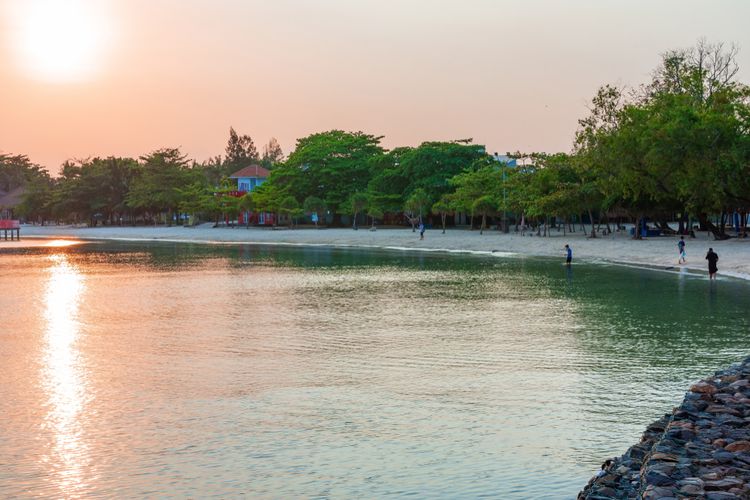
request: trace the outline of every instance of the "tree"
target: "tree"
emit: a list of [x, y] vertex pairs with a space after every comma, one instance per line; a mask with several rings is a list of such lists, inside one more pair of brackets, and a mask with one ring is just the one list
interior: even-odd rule
[[206, 181], [208, 185], [216, 187], [220, 185], [223, 179], [232, 174], [235, 170], [232, 165], [230, 165], [223, 161], [220, 155], [211, 158], [203, 163], [193, 165], [193, 169], [199, 170], [203, 172]]
[[0, 192], [9, 192], [19, 187], [25, 186], [27, 182], [39, 178], [49, 177], [49, 174], [41, 167], [31, 162], [26, 155], [13, 155], [0, 153]]
[[26, 155], [13, 155], [0, 153], [0, 193], [10, 192], [19, 189], [25, 191], [20, 204], [17, 208], [18, 214], [29, 219], [38, 219], [42, 221], [49, 216], [51, 205], [51, 194], [53, 182], [46, 170], [30, 161]]
[[502, 174], [496, 161], [489, 164], [482, 159], [472, 166], [449, 180], [450, 185], [456, 188], [451, 197], [453, 207], [457, 210], [471, 213], [473, 219], [475, 202], [482, 197], [488, 196], [495, 200], [496, 209], [499, 201], [502, 197], [503, 187]]
[[348, 214], [352, 214], [353, 220], [353, 229], [357, 230], [357, 218], [358, 214], [364, 210], [368, 206], [369, 200], [365, 193], [358, 192], [351, 195], [348, 202], [349, 208]]
[[281, 202], [285, 196], [283, 190], [269, 182], [265, 182], [258, 187], [253, 192], [253, 198], [257, 210], [261, 212], [266, 212], [275, 214], [274, 221], [274, 226], [276, 226], [278, 222]]
[[651, 83], [643, 88], [641, 97], [642, 103], [660, 95], [686, 95], [696, 104], [708, 104], [713, 100], [716, 94], [724, 94], [727, 90], [734, 91], [738, 90], [743, 86], [734, 80], [740, 69], [736, 59], [740, 49], [734, 45], [727, 47], [722, 43], [709, 43], [704, 39], [700, 39], [694, 48], [671, 50], [662, 55], [661, 65], [655, 70]]
[[297, 216], [301, 215], [302, 211], [296, 198], [290, 195], [282, 199], [279, 205], [279, 209], [280, 213], [287, 215], [289, 219], [289, 227], [293, 228], [295, 224], [295, 220]]
[[442, 234], [445, 234], [446, 228], [446, 221], [447, 215], [451, 214], [452, 210], [450, 202], [448, 196], [446, 195], [432, 205], [432, 213], [436, 215], [440, 215], [441, 219], [442, 230]]
[[367, 213], [370, 218], [371, 216], [371, 230], [374, 231], [377, 218], [381, 218], [383, 215], [383, 210], [376, 204], [370, 203], [367, 208]]
[[215, 195], [203, 182], [194, 182], [194, 183], [180, 189], [181, 200], [178, 207], [181, 212], [189, 214], [195, 225], [199, 219], [199, 214], [206, 214], [218, 216], [219, 210]]
[[[225, 150], [226, 154], [225, 166], [231, 170], [234, 171], [247, 166], [249, 164], [258, 161], [259, 157], [257, 150], [252, 139], [249, 135], [245, 135], [239, 136], [232, 126], [230, 128], [229, 137], [227, 145]], [[232, 173], [227, 171], [226, 174], [228, 175]]]
[[418, 221], [419, 205], [416, 199], [410, 198], [405, 201], [403, 208], [404, 215], [409, 222], [412, 228], [412, 232], [416, 232], [416, 226]]
[[55, 184], [53, 180], [47, 175], [39, 175], [26, 182], [26, 191], [19, 206], [16, 207], [17, 213], [28, 221], [37, 221], [44, 225], [44, 222], [52, 218], [53, 212], [53, 191]]
[[256, 205], [255, 198], [253, 192], [247, 192], [240, 198], [239, 205], [239, 210], [247, 213], [246, 222], [246, 228], [250, 228], [250, 220], [249, 213], [256, 211]]
[[405, 214], [411, 223], [413, 232], [415, 231], [415, 226], [416, 222], [422, 222], [423, 214], [428, 213], [430, 202], [429, 196], [425, 190], [421, 188], [417, 188], [407, 200], [404, 206]]
[[298, 140], [296, 148], [285, 161], [272, 171], [268, 182], [275, 189], [286, 195], [292, 195], [299, 199], [306, 199], [309, 195], [323, 199], [328, 207], [337, 214], [348, 213], [350, 197], [355, 193], [366, 191], [370, 176], [370, 163], [384, 153], [379, 143], [382, 138], [358, 132], [353, 133], [337, 130], [314, 134]]
[[162, 213], [167, 212], [167, 224], [171, 224], [183, 196], [180, 190], [196, 181], [200, 172], [188, 168], [188, 162], [185, 157], [177, 148], [164, 148], [141, 157], [142, 164], [139, 175], [135, 176], [130, 189], [125, 199], [127, 206], [148, 214]]
[[261, 160], [261, 163], [265, 168], [270, 169], [283, 160], [283, 152], [276, 138], [271, 138], [267, 144], [263, 148], [263, 152]]
[[321, 216], [324, 217], [326, 213], [327, 208], [325, 202], [320, 198], [314, 196], [310, 196], [305, 199], [303, 206], [304, 212], [310, 214], [312, 217], [316, 227], [318, 227], [318, 223]]
[[750, 92], [746, 86], [733, 80], [737, 72], [735, 47], [726, 51], [721, 44], [715, 45], [701, 42], [693, 49], [668, 52], [650, 84], [628, 101], [624, 100], [621, 93], [608, 88], [601, 89], [595, 98], [591, 116], [582, 121], [576, 143], [577, 153], [598, 185], [605, 205], [618, 203], [635, 213], [637, 222], [648, 215], [658, 220], [676, 212], [692, 212], [718, 239], [726, 238], [722, 224], [717, 227], [710, 222], [709, 214], [722, 213], [749, 205], [750, 178], [747, 174], [750, 155], [747, 130], [750, 125], [748, 103]]
[[486, 217], [495, 213], [497, 209], [497, 203], [495, 199], [489, 195], [485, 195], [474, 201], [472, 205], [472, 212], [482, 216], [480, 231], [480, 235], [482, 235], [486, 222]]
[[470, 139], [445, 142], [426, 142], [415, 148], [395, 148], [377, 162], [373, 162], [372, 179], [368, 187], [372, 197], [388, 209], [395, 211], [401, 209], [412, 194], [419, 189], [426, 193], [430, 200], [437, 200], [452, 190], [449, 180], [469, 168], [480, 160], [486, 161], [491, 158], [486, 154], [484, 146], [472, 144]]

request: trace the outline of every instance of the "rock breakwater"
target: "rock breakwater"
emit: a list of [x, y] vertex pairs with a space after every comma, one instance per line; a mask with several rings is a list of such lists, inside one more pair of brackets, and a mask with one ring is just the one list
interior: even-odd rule
[[644, 433], [640, 442], [602, 469], [577, 496], [579, 500], [621, 499], [642, 498], [647, 500], [702, 498], [713, 500], [750, 499], [750, 357], [743, 362], [691, 386], [681, 405], [648, 427]]

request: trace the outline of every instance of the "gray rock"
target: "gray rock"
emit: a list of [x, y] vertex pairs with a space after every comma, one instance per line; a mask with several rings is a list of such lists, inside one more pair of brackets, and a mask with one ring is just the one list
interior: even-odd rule
[[715, 460], [719, 463], [723, 464], [730, 463], [734, 460], [734, 454], [723, 450], [716, 450], [712, 455]]
[[741, 497], [728, 492], [708, 492], [706, 495], [706, 500], [729, 500], [740, 499]]
[[673, 485], [675, 482], [670, 476], [662, 472], [651, 470], [646, 473], [645, 478], [646, 484], [657, 486], [666, 486]]
[[705, 493], [704, 489], [698, 485], [690, 484], [686, 484], [680, 488], [679, 492], [681, 495], [694, 496], [704, 495]]
[[705, 481], [704, 486], [705, 491], [728, 490], [732, 488], [741, 487], [745, 484], [743, 481], [737, 478], [731, 477], [726, 478], [713, 481]]

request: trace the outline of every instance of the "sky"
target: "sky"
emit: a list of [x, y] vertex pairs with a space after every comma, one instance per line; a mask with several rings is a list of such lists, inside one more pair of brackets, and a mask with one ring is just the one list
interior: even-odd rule
[[634, 86], [648, 81], [664, 51], [694, 46], [699, 39], [739, 45], [740, 80], [750, 84], [750, 1], [743, 0], [244, 0], [0, 0], [0, 153], [25, 154], [54, 173], [63, 161], [98, 156], [139, 156], [163, 147], [177, 147], [197, 162], [224, 153], [230, 127], [253, 138], [259, 150], [273, 136], [289, 154], [298, 138], [333, 128], [383, 136], [384, 147], [416, 146], [424, 141], [472, 138], [492, 152], [570, 151], [576, 128], [597, 88], [606, 83]]

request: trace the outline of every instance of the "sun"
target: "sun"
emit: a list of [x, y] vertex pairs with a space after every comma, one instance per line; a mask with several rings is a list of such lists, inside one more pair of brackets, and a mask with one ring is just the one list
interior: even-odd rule
[[54, 82], [73, 82], [89, 79], [100, 67], [102, 56], [110, 34], [107, 25], [107, 19], [100, 8], [104, 2], [80, 0], [26, 0], [16, 5], [16, 17], [17, 37], [14, 42], [22, 66], [32, 78], [43, 81]]

